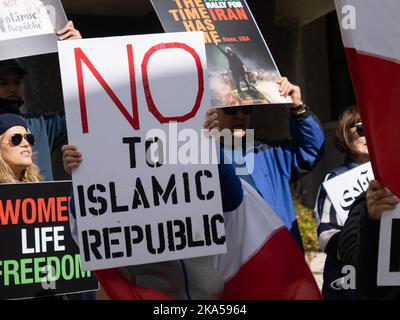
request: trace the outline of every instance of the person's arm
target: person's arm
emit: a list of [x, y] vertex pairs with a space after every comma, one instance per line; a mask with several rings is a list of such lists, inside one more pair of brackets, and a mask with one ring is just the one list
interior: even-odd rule
[[359, 231], [359, 238], [356, 255], [357, 287], [361, 295], [368, 299], [393, 299], [398, 294], [399, 290], [393, 290], [393, 287], [377, 286], [377, 271], [379, 247], [379, 242], [380, 222], [381, 218], [384, 213], [394, 209], [399, 202], [398, 198], [376, 180], [372, 180], [369, 185], [366, 195], [366, 204], [360, 214]]
[[[223, 206], [223, 212], [229, 212], [237, 209], [242, 202], [243, 198], [243, 191], [241, 183], [235, 172], [235, 170], [232, 164], [218, 164], [218, 168], [220, 180], [220, 185], [222, 202]], [[221, 147], [221, 158], [219, 159], [223, 159], [223, 150]]]
[[[319, 245], [321, 250], [325, 252], [326, 254], [335, 256], [337, 255], [339, 234], [342, 228], [338, 222], [336, 210], [332, 204], [330, 199], [322, 183], [319, 191], [314, 210], [314, 214], [316, 218], [317, 224], [317, 229], [318, 239]], [[324, 180], [325, 181], [331, 179], [337, 175], [334, 173], [329, 173]]]
[[355, 267], [356, 271], [356, 290], [360, 298], [367, 299], [375, 299], [385, 297], [387, 289], [377, 287], [377, 267], [378, 255], [379, 233], [379, 221], [373, 221], [369, 219], [365, 195], [355, 205], [351, 210], [339, 238], [338, 253], [344, 265], [351, 265]]
[[[240, 180], [236, 175], [235, 170], [232, 164], [219, 163], [218, 168], [220, 183], [221, 196], [222, 200], [223, 208], [223, 212], [227, 212], [232, 211], [238, 208], [241, 203], [243, 199], [243, 191], [242, 186]], [[219, 125], [217, 110], [214, 108], [210, 108], [207, 112], [207, 119], [204, 124], [204, 128], [212, 133], [212, 130], [215, 129], [218, 133]], [[223, 148], [220, 148], [220, 160], [224, 159]]]
[[287, 78], [284, 77], [279, 80], [281, 95], [285, 97], [291, 96], [293, 103], [288, 109], [290, 116], [289, 122], [291, 138], [290, 144], [283, 147], [285, 162], [289, 176], [291, 181], [296, 180], [311, 171], [323, 155], [325, 140], [323, 130], [319, 121], [316, 116], [309, 111], [302, 103], [300, 87], [294, 85], [289, 82]]
[[79, 166], [83, 159], [82, 154], [78, 151], [76, 146], [74, 145], [63, 145], [61, 149], [62, 153], [63, 166], [65, 171], [66, 172], [71, 175], [73, 170]]
[[323, 155], [325, 138], [322, 128], [316, 117], [302, 104], [300, 87], [294, 85], [289, 82], [287, 78], [284, 77], [279, 80], [280, 88], [280, 94], [284, 97], [291, 96], [293, 103], [288, 109], [290, 116], [289, 124], [290, 128], [291, 139], [290, 143], [277, 147], [276, 152], [276, 158], [279, 162], [283, 173], [292, 181], [296, 180], [311, 171]]
[[321, 126], [315, 115], [308, 111], [305, 111], [300, 117], [291, 115], [290, 120], [291, 145], [285, 150], [291, 154], [291, 173], [290, 178], [292, 181], [300, 178], [311, 171], [322, 157], [324, 152], [325, 139], [323, 131]]
[[291, 144], [285, 148], [285, 151], [290, 153], [291, 170], [291, 174], [290, 176], [291, 180], [296, 180], [311, 171], [322, 157], [324, 152], [324, 148], [325, 140], [323, 131], [321, 126], [315, 115], [308, 111], [307, 111], [300, 117], [291, 116], [290, 120]]

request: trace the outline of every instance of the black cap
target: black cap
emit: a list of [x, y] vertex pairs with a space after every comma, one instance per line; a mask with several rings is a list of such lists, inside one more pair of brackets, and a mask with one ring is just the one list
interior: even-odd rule
[[5, 113], [0, 115], [0, 135], [2, 134], [10, 128], [16, 126], [21, 126], [26, 128], [27, 130], [27, 125], [24, 119], [20, 116], [15, 114], [9, 113]]
[[21, 67], [17, 61], [18, 60], [12, 59], [8, 59], [10, 60], [4, 60], [0, 61], [0, 74], [7, 71], [12, 70], [17, 70], [21, 75], [25, 75], [27, 74], [26, 70]]

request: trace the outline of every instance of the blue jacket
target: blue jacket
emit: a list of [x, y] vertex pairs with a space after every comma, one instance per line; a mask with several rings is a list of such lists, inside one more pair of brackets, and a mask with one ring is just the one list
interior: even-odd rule
[[27, 113], [22, 115], [27, 122], [29, 130], [35, 137], [36, 141], [33, 147], [34, 157], [34, 161], [40, 169], [40, 173], [43, 177], [45, 181], [52, 181], [53, 177], [51, 157], [51, 153], [67, 141], [67, 136], [65, 116], [63, 113], [52, 113], [46, 114], [38, 113], [34, 114]]
[[324, 133], [319, 123], [314, 115], [309, 112], [298, 118], [290, 117], [290, 124], [291, 141], [276, 146], [272, 146], [262, 143], [256, 144], [253, 150], [246, 150], [245, 155], [246, 164], [250, 163], [249, 157], [254, 155], [254, 169], [249, 176], [243, 178], [255, 187], [267, 203], [281, 219], [284, 224], [291, 232], [299, 246], [303, 251], [303, 247], [292, 199], [290, 184], [312, 170], [322, 156], [324, 149]]

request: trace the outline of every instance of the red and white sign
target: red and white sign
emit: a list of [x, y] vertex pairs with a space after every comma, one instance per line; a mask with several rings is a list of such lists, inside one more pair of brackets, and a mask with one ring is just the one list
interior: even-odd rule
[[[73, 174], [73, 180], [80, 246], [83, 268], [92, 270], [217, 254], [226, 252], [218, 169], [216, 165], [179, 165], [171, 161], [173, 155], [168, 155], [169, 163], [163, 163], [162, 156], [167, 149], [176, 156], [178, 145], [174, 147], [163, 145], [177, 143], [171, 133], [171, 126], [180, 132], [184, 129], [196, 129], [200, 133], [210, 101], [206, 73], [205, 51], [202, 33], [177, 33], [68, 41], [58, 43], [68, 130], [69, 143], [76, 145], [83, 155], [83, 162]], [[158, 156], [149, 160], [149, 154]], [[157, 133], [149, 136], [149, 130]]]

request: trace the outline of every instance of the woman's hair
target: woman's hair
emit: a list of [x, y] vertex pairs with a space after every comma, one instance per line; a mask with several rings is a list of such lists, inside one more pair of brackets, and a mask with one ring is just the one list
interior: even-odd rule
[[350, 106], [342, 113], [338, 121], [334, 138], [333, 137], [333, 142], [335, 146], [338, 150], [346, 155], [352, 159], [356, 153], [354, 146], [352, 142], [350, 128], [354, 127], [356, 123], [361, 122], [361, 118], [359, 110], [356, 106]]
[[[43, 181], [42, 177], [39, 173], [39, 168], [33, 163], [27, 169], [23, 170], [20, 177], [16, 177], [13, 171], [10, 166], [3, 158], [0, 151], [0, 183], [31, 182], [38, 182]], [[4, 134], [0, 135], [0, 141], [2, 141]]]

